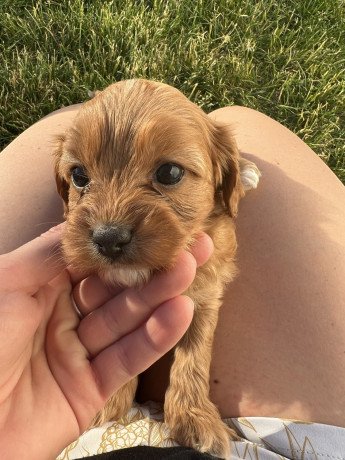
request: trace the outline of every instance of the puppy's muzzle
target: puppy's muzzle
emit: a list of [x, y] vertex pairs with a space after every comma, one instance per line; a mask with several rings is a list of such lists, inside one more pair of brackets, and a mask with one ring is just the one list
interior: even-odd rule
[[114, 260], [118, 258], [123, 252], [125, 248], [130, 242], [132, 238], [132, 230], [128, 226], [122, 225], [113, 224], [111, 225], [103, 225], [98, 227], [93, 230], [92, 237], [92, 241], [98, 252], [109, 259]]

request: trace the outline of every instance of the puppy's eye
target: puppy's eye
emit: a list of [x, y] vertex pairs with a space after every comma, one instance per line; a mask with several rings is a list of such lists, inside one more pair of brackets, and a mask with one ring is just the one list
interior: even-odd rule
[[74, 185], [77, 189], [83, 189], [90, 181], [89, 177], [87, 175], [83, 167], [79, 166], [72, 168], [71, 175], [72, 181]]
[[179, 182], [182, 178], [184, 174], [184, 169], [179, 165], [172, 163], [165, 163], [158, 168], [155, 174], [155, 177], [158, 182], [164, 185], [173, 185]]

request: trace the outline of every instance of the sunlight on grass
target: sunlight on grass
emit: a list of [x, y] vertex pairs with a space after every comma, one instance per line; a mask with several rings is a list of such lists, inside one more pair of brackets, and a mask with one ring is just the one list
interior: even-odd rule
[[155, 1], [126, 0], [109, 1], [91, 0], [48, 1], [2, 0], [0, 7], [0, 108], [0, 135], [2, 147], [12, 140], [17, 134], [44, 115], [57, 108], [87, 99], [87, 91], [104, 87], [110, 83], [125, 78], [141, 77], [159, 80], [174, 85], [207, 111], [226, 105], [239, 104], [259, 110], [276, 119], [296, 133], [328, 163], [345, 183], [344, 133], [345, 93], [345, 2], [341, 0], [305, 0], [301, 2], [267, 0], [263, 1], [207, 0]]

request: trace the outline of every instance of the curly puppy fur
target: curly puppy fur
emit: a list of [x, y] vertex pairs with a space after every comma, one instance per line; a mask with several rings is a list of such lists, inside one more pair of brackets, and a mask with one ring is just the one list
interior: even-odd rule
[[[224, 458], [230, 456], [230, 438], [236, 435], [221, 420], [218, 410], [209, 398], [209, 373], [213, 337], [225, 284], [233, 279], [236, 272], [235, 263], [236, 241], [233, 217], [237, 215], [238, 203], [244, 192], [239, 172], [240, 159], [236, 145], [228, 127], [215, 122], [177, 90], [165, 84], [143, 80], [130, 80], [113, 84], [82, 106], [71, 129], [59, 139], [56, 151], [56, 178], [58, 190], [65, 203], [66, 231], [63, 242], [66, 260], [87, 274], [96, 272], [108, 282], [130, 285], [139, 285], [146, 281], [158, 270], [165, 270], [172, 266], [182, 248], [188, 248], [201, 231], [208, 233], [214, 241], [214, 253], [206, 264], [198, 269], [195, 280], [186, 294], [195, 301], [195, 313], [191, 326], [176, 347], [164, 409], [166, 423], [170, 428], [172, 437], [179, 443]], [[131, 240], [121, 248], [121, 254], [112, 260], [102, 254], [92, 238], [96, 228], [121, 225], [131, 229]], [[131, 407], [138, 382], [134, 379], [110, 399], [105, 408], [97, 417], [95, 424], [119, 418]], [[157, 181], [157, 168], [166, 163], [178, 164], [185, 172], [179, 182], [170, 186]], [[75, 167], [82, 167], [90, 182], [83, 189], [74, 187], [71, 175]], [[255, 169], [255, 165], [245, 161], [244, 165]]]

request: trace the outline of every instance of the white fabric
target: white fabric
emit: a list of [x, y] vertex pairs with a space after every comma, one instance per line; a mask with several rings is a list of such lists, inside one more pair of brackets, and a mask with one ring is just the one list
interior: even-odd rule
[[[236, 429], [241, 436], [241, 441], [232, 442], [232, 453], [231, 460], [345, 460], [345, 429], [334, 426], [273, 418], [253, 417], [227, 419], [223, 421]], [[164, 423], [161, 407], [153, 402], [143, 406], [134, 406], [120, 422], [109, 422], [98, 428], [94, 428], [86, 432], [59, 455], [58, 460], [70, 460], [82, 457], [86, 457], [123, 448], [144, 445], [148, 446], [165, 447], [177, 445], [169, 436], [169, 432]]]

